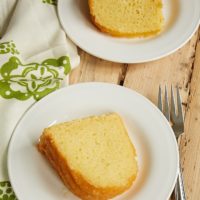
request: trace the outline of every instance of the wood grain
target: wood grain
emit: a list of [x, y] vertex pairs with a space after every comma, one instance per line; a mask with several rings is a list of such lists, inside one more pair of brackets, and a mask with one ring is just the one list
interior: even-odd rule
[[192, 79], [191, 83], [190, 96], [188, 100], [188, 104], [186, 116], [185, 129], [185, 134], [181, 142], [181, 153], [183, 170], [184, 174], [187, 198], [187, 200], [199, 200], [200, 198], [200, 142], [200, 41], [198, 41], [197, 46], [193, 72]]
[[124, 83], [124, 86], [131, 88], [139, 92], [148, 98], [155, 103], [157, 102], [157, 97], [158, 89], [159, 85], [166, 85], [170, 87], [172, 83], [174, 86], [178, 85], [181, 89], [181, 93], [184, 105], [188, 103], [187, 102], [189, 91], [189, 86], [191, 78], [193, 64], [196, 44], [197, 40], [197, 32], [190, 41], [183, 47], [175, 53], [169, 56], [159, 60], [142, 64], [135, 64], [129, 65], [127, 71]]
[[123, 78], [124, 70], [125, 68], [123, 64], [121, 64], [105, 61], [101, 59], [97, 58], [94, 57], [80, 50], [81, 62], [79, 66], [75, 69], [74, 69], [70, 75], [70, 84], [72, 84], [80, 82], [88, 82], [92, 81], [103, 82], [108, 82], [112, 83], [119, 84]]

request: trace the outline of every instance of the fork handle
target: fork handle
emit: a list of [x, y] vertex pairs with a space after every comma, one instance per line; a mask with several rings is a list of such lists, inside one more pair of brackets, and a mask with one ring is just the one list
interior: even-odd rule
[[176, 183], [174, 193], [175, 191], [175, 200], [186, 200], [184, 188], [184, 184], [183, 180], [182, 171], [180, 165], [179, 166], [179, 171], [177, 181]]

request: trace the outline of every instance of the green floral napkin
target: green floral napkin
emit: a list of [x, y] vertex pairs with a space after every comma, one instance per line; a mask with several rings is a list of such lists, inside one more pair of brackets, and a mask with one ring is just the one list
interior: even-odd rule
[[61, 87], [67, 86], [67, 76], [71, 69], [79, 64], [79, 58], [76, 48], [66, 36], [61, 28], [57, 17], [55, 0], [1, 0], [0, 3], [0, 64], [0, 200], [12, 200], [16, 199], [9, 181], [7, 170], [7, 150], [9, 141], [13, 130], [23, 113], [34, 103], [50, 93]]

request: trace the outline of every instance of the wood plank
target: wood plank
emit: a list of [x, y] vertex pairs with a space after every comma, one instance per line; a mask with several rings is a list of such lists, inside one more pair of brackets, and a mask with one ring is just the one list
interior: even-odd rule
[[139, 92], [148, 98], [155, 103], [157, 102], [157, 96], [159, 84], [163, 85], [167, 85], [169, 88], [171, 84], [178, 85], [181, 89], [181, 93], [184, 104], [187, 104], [187, 100], [189, 91], [189, 86], [191, 78], [193, 62], [194, 60], [195, 48], [197, 40], [197, 32], [190, 41], [183, 47], [175, 53], [169, 56], [159, 60], [142, 64], [135, 64], [129, 65], [127, 71], [124, 83], [124, 86], [131, 88]]
[[71, 72], [69, 81], [71, 85], [72, 84], [80, 82], [88, 82], [93, 81], [104, 82], [108, 82], [112, 83], [119, 84], [123, 78], [124, 70], [125, 68], [123, 64], [121, 64], [105, 61], [101, 59], [92, 56], [80, 50], [81, 61], [80, 66], [75, 69]]
[[200, 194], [199, 196], [200, 190], [200, 39], [197, 44], [196, 54], [195, 58], [193, 74], [191, 83], [191, 87], [189, 101], [187, 109], [185, 127], [185, 133], [186, 133], [182, 139], [181, 144], [182, 165], [184, 169], [184, 175], [186, 188], [187, 200], [196, 200], [200, 199]]

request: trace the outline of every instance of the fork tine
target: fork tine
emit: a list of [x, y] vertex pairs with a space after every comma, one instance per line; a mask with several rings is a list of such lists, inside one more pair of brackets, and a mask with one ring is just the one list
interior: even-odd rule
[[164, 114], [168, 121], [170, 121], [170, 114], [169, 107], [168, 94], [166, 84], [165, 86], [165, 101], [164, 110]]
[[180, 119], [182, 123], [184, 120], [183, 119], [183, 115], [182, 106], [180, 94], [178, 86], [177, 87], [177, 108], [178, 112], [177, 117], [178, 115], [179, 121]]
[[171, 86], [171, 118], [173, 122], [174, 122], [174, 121], [176, 118], [176, 111], [174, 98], [174, 94], [172, 84]]
[[159, 88], [158, 99], [158, 107], [162, 113], [162, 97], [161, 86], [159, 84]]

